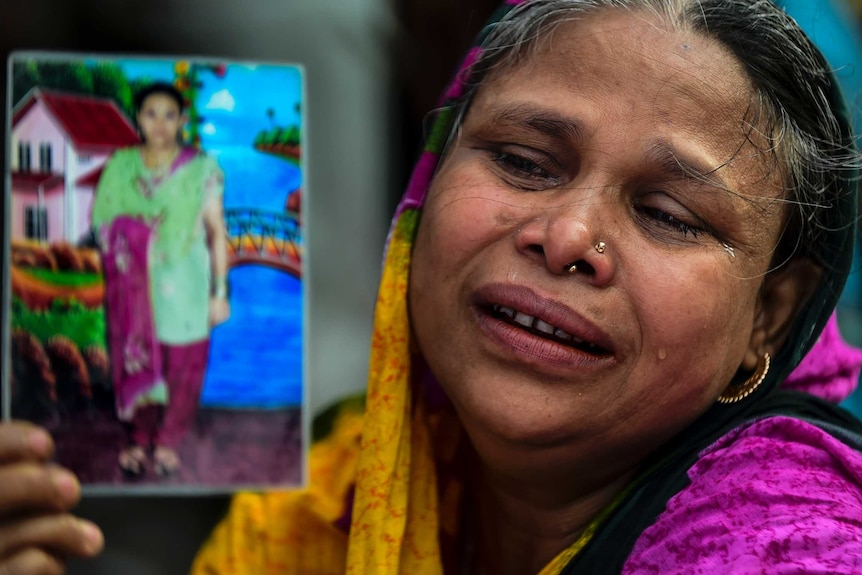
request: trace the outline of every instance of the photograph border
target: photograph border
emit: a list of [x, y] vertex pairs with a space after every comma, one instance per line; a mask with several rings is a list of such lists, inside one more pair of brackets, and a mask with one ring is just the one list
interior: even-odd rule
[[14, 102], [12, 100], [14, 63], [23, 59], [34, 59], [48, 61], [81, 61], [86, 60], [160, 62], [186, 61], [203, 64], [218, 64], [246, 66], [279, 66], [296, 68], [300, 76], [300, 86], [302, 149], [298, 164], [301, 173], [302, 205], [302, 239], [301, 282], [302, 318], [301, 335], [302, 339], [301, 416], [301, 484], [240, 484], [225, 486], [171, 483], [83, 484], [82, 491], [85, 496], [147, 496], [218, 495], [246, 490], [270, 490], [299, 489], [309, 486], [309, 456], [313, 415], [310, 411], [309, 352], [308, 345], [311, 326], [312, 293], [308, 288], [311, 268], [311, 251], [307, 230], [312, 219], [314, 199], [309, 192], [311, 186], [308, 164], [311, 136], [308, 92], [309, 77], [305, 66], [300, 63], [283, 61], [238, 59], [185, 54], [140, 54], [29, 50], [17, 50], [8, 55], [6, 65], [6, 119], [5, 132], [6, 152], [4, 178], [3, 225], [2, 290], [2, 324], [0, 328], [0, 352], [3, 368], [0, 372], [0, 390], [2, 394], [2, 421], [9, 421], [12, 415], [11, 372], [11, 245], [12, 149], [11, 145]]

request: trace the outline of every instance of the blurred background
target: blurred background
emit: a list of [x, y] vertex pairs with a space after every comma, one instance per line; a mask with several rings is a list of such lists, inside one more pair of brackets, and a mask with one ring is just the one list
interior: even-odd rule
[[[0, 21], [0, 52], [4, 59], [14, 50], [46, 50], [122, 54], [181, 55], [303, 64], [306, 71], [306, 123], [307, 145], [306, 240], [311, 262], [305, 278], [309, 303], [307, 364], [311, 413], [316, 413], [341, 396], [363, 390], [373, 307], [383, 246], [391, 214], [418, 150], [423, 116], [431, 109], [465, 48], [498, 1], [486, 0], [3, 0]], [[101, 498], [86, 499], [79, 512], [104, 526], [108, 547], [98, 561], [70, 566], [72, 574], [176, 575], [185, 574], [194, 552], [227, 507], [225, 497]], [[821, 44], [849, 94], [857, 125], [861, 128], [862, 54], [859, 29], [862, 0], [783, 0], [784, 5]], [[862, 346], [862, 282], [855, 272], [842, 301], [839, 318], [845, 338]], [[847, 405], [862, 414], [862, 400], [859, 393]]]

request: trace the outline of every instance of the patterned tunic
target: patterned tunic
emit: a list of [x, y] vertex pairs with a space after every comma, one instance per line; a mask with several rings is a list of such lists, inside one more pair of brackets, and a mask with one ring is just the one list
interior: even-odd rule
[[165, 170], [157, 171], [146, 169], [138, 148], [128, 148], [115, 153], [107, 163], [97, 189], [92, 218], [93, 225], [100, 229], [120, 215], [139, 217], [151, 222], [157, 222], [155, 236], [149, 256], [149, 270], [154, 320], [158, 339], [161, 343], [180, 345], [205, 340], [209, 332], [208, 311], [211, 275], [210, 258], [202, 216], [205, 206], [212, 201], [221, 201], [223, 190], [223, 175], [215, 159], [191, 150], [183, 150], [174, 163]]

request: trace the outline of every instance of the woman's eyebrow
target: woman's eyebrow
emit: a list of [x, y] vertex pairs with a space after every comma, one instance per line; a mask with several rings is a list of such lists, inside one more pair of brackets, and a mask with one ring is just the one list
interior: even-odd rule
[[728, 184], [718, 171], [727, 164], [714, 165], [705, 158], [676, 149], [668, 142], [664, 140], [657, 140], [650, 145], [645, 156], [648, 163], [658, 166], [662, 171], [672, 178], [680, 180], [695, 180], [722, 189], [731, 190]]
[[[507, 106], [493, 112], [490, 116], [489, 126], [524, 127], [557, 139], [578, 144], [583, 143], [587, 140], [587, 131], [583, 123], [577, 119], [564, 116], [530, 104], [520, 104]], [[696, 180], [721, 189], [731, 190], [727, 181], [718, 172], [725, 164], [714, 165], [705, 157], [676, 148], [665, 139], [657, 139], [650, 144], [645, 155], [647, 162], [658, 167], [671, 178], [682, 180]]]
[[585, 140], [585, 131], [582, 123], [575, 119], [565, 117], [531, 105], [516, 105], [506, 107], [492, 114], [491, 119], [491, 125], [524, 126], [557, 139], [579, 143]]

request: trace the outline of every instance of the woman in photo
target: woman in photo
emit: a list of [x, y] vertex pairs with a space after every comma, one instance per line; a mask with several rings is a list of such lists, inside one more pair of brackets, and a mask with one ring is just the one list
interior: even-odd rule
[[181, 464], [175, 448], [193, 424], [207, 364], [210, 328], [228, 319], [227, 278], [227, 240], [223, 212], [223, 174], [215, 160], [195, 149], [181, 146], [184, 107], [181, 94], [170, 84], [154, 83], [141, 90], [136, 99], [136, 118], [142, 144], [116, 152], [108, 161], [97, 188], [91, 219], [103, 245], [109, 342], [118, 416], [129, 428], [130, 443], [119, 455], [119, 466], [128, 476], [143, 475], [151, 452], [154, 473], [165, 476], [177, 473]]

